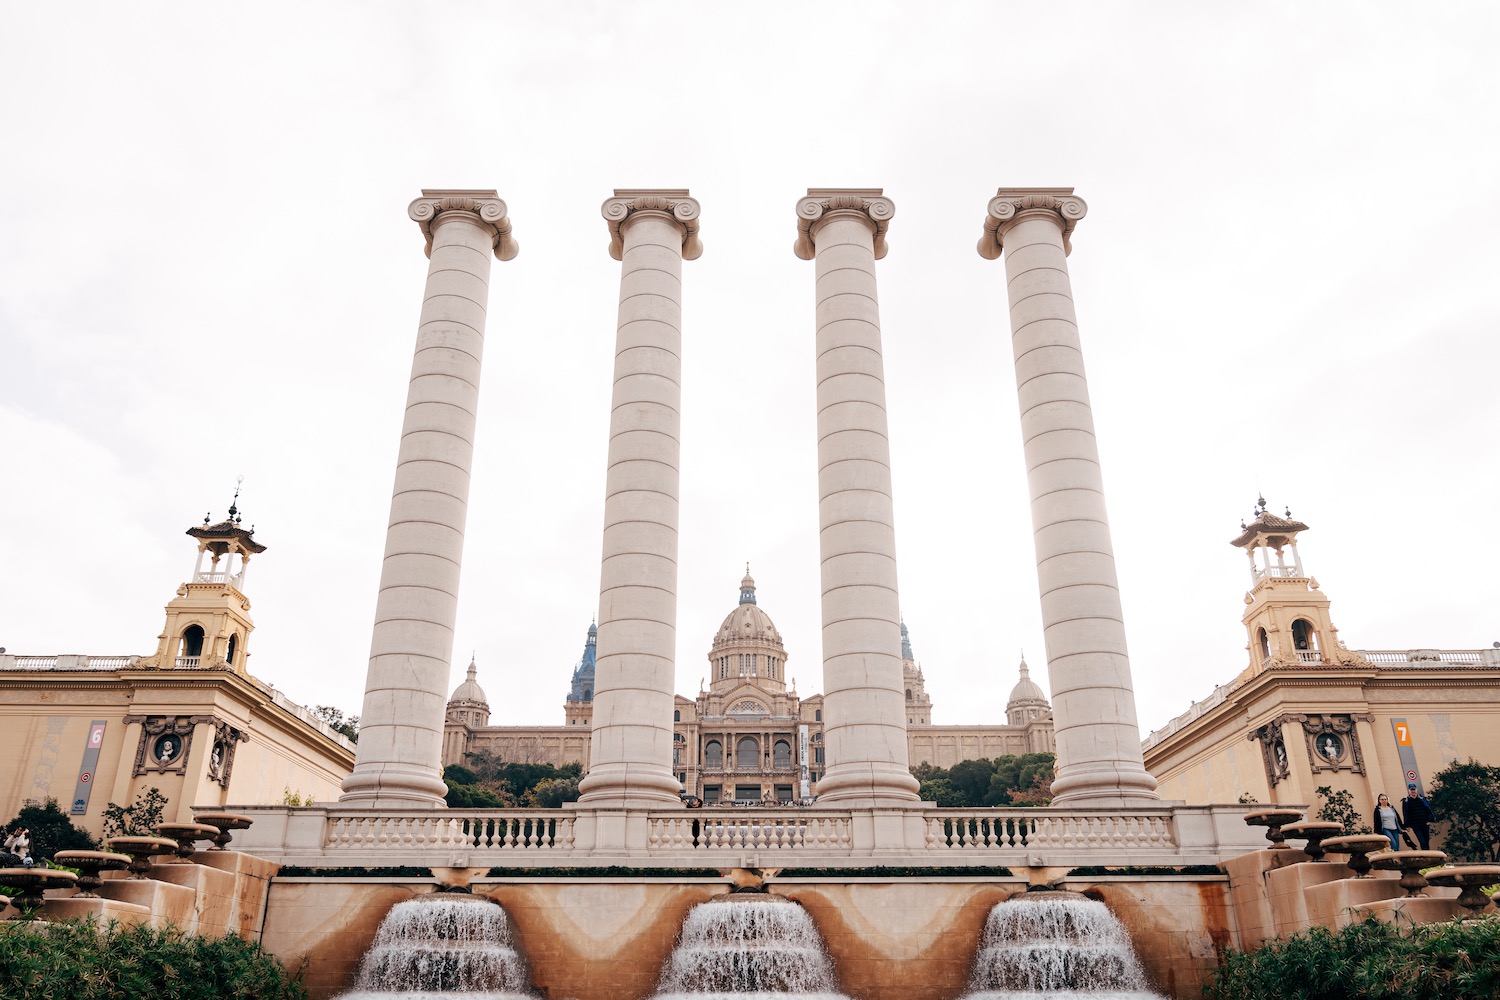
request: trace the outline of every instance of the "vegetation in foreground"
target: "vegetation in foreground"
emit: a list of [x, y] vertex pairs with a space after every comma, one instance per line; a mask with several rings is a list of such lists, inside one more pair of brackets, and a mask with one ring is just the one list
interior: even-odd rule
[[156, 929], [143, 925], [126, 927], [114, 922], [102, 927], [91, 919], [83, 921], [47, 922], [9, 921], [0, 925], [0, 996], [41, 1000], [305, 1000], [307, 993], [297, 976], [290, 976], [279, 962], [256, 944], [231, 935], [221, 938], [194, 937], [172, 928]]
[[1469, 919], [1403, 927], [1371, 918], [1335, 932], [1319, 927], [1267, 944], [1254, 953], [1229, 951], [1213, 983], [1203, 989], [1209, 1000], [1406, 1000], [1425, 996], [1445, 1000], [1491, 1000], [1500, 995], [1500, 919]]

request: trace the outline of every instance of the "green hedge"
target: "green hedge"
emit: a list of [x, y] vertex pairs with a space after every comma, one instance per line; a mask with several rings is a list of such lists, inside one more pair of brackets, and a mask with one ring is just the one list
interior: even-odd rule
[[34, 1000], [305, 1000], [307, 993], [297, 977], [289, 976], [280, 963], [256, 944], [234, 936], [207, 938], [187, 935], [173, 928], [157, 930], [145, 925], [126, 927], [114, 922], [104, 927], [92, 920], [63, 922], [9, 921], [0, 924], [0, 997]]
[[1127, 866], [1117, 867], [1095, 866], [1084, 866], [1072, 869], [1067, 874], [1074, 877], [1126, 876], [1183, 875], [1223, 875], [1223, 870], [1217, 865], [1189, 865], [1180, 867], [1166, 866]]
[[723, 872], [713, 868], [636, 868], [625, 866], [597, 867], [521, 868], [492, 867], [486, 875], [491, 878], [506, 877], [590, 878], [724, 878]]
[[432, 877], [432, 869], [428, 867], [406, 866], [376, 867], [311, 867], [283, 866], [277, 874], [281, 877], [346, 878], [373, 877], [393, 878], [417, 878], [426, 879]]
[[1407, 1000], [1418, 998], [1441, 1000], [1489, 1000], [1500, 995], [1500, 919], [1461, 920], [1403, 927], [1370, 918], [1335, 932], [1320, 927], [1269, 943], [1254, 953], [1228, 952], [1214, 982], [1204, 989], [1210, 1000]]
[[1008, 877], [1013, 875], [1009, 868], [990, 866], [949, 867], [927, 866], [913, 867], [891, 866], [876, 866], [859, 868], [788, 868], [780, 870], [775, 876], [790, 878], [813, 877], [850, 878], [863, 877], [890, 878], [919, 878], [953, 876]]

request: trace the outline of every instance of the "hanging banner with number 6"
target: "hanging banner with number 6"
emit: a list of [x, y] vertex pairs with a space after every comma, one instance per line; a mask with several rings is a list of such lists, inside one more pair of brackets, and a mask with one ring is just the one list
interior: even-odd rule
[[86, 813], [94, 776], [101, 751], [106, 724], [105, 720], [95, 720], [91, 722], [70, 810], [71, 815], [82, 815]]

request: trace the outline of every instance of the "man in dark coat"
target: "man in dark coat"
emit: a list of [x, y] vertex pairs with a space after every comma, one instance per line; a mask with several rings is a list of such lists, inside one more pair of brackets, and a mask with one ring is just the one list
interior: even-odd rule
[[1429, 825], [1435, 818], [1429, 802], [1420, 793], [1415, 782], [1408, 784], [1408, 793], [1406, 798], [1402, 800], [1402, 825], [1416, 836], [1420, 849], [1429, 850]]

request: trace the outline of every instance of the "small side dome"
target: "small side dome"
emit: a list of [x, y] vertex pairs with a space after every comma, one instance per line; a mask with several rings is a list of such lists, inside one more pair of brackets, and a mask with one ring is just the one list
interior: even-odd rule
[[476, 681], [477, 669], [475, 659], [471, 656], [471, 662], [468, 668], [466, 680], [455, 689], [449, 701], [449, 707], [455, 707], [460, 704], [467, 705], [480, 705], [488, 709], [487, 697]]
[[1050, 708], [1050, 704], [1043, 689], [1030, 678], [1028, 666], [1023, 656], [1019, 667], [1020, 679], [1010, 694], [1007, 706], [1007, 712], [1019, 708], [1034, 706]]

